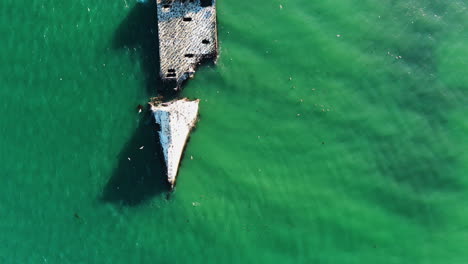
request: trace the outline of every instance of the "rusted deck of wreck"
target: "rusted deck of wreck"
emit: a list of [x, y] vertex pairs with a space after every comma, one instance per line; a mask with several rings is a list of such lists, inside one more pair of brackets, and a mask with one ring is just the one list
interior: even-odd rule
[[216, 60], [218, 52], [216, 16], [216, 0], [157, 0], [160, 65], [160, 75], [163, 81], [176, 81], [178, 87], [186, 79], [192, 77], [199, 63], [205, 59], [211, 59]]

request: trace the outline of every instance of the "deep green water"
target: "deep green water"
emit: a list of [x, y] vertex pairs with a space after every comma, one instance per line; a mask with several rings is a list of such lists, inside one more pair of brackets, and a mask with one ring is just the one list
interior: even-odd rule
[[154, 8], [130, 0], [114, 1], [3, 0], [0, 6], [0, 177], [0, 263], [373, 263], [413, 263], [468, 264], [468, 140], [468, 31], [468, 4], [466, 0], [331, 0], [327, 1], [227, 0], [218, 2], [220, 57], [217, 66], [204, 66], [186, 86], [182, 95], [201, 99], [200, 122], [190, 141], [180, 170], [176, 192], [168, 196], [162, 184], [164, 177], [149, 115], [136, 114], [136, 106], [144, 103], [162, 87], [157, 78], [157, 59]]

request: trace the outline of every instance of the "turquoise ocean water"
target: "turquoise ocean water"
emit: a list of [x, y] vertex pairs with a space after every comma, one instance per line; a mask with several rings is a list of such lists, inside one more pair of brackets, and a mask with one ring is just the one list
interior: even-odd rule
[[162, 91], [157, 76], [156, 32], [154, 6], [130, 0], [112, 1], [3, 0], [0, 6], [0, 177], [0, 263], [350, 263], [410, 263], [459, 264], [468, 263], [468, 140], [468, 66], [468, 2], [464, 0], [342, 0], [312, 1], [298, 0], [218, 1], [220, 55], [218, 64], [203, 66], [186, 86], [181, 96], [201, 99], [200, 121], [190, 140], [179, 174], [176, 192], [168, 196], [152, 124], [148, 114], [137, 114], [136, 107]]

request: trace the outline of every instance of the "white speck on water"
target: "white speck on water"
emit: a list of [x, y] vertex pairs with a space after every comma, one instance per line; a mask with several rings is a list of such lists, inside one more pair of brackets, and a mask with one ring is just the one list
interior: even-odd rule
[[138, 149], [142, 150], [144, 147], [145, 146], [142, 146]]
[[336, 37], [338, 37], [338, 38], [342, 36], [339, 34], [337, 34]]

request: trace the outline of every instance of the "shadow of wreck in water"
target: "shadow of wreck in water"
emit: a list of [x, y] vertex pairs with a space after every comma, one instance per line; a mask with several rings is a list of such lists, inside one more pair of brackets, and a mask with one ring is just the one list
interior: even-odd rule
[[[104, 188], [102, 194], [101, 201], [114, 203], [129, 206], [136, 206], [162, 193], [170, 193], [170, 187], [166, 177], [166, 168], [158, 135], [154, 121], [150, 111], [143, 111], [140, 115], [140, 124], [122, 150], [118, 156], [118, 164], [111, 177]], [[148, 97], [157, 95], [162, 96], [167, 100], [176, 96], [171, 83], [163, 83], [159, 76], [159, 62], [156, 0], [148, 3], [138, 3], [130, 10], [128, 15], [119, 25], [112, 40], [112, 48], [118, 50], [135, 49], [135, 54], [139, 57], [145, 77], [146, 89]], [[135, 105], [135, 115], [137, 110]]]
[[118, 164], [107, 184], [104, 188], [103, 192], [102, 201], [109, 202], [130, 206], [136, 206], [150, 199], [155, 196], [165, 192], [170, 193], [170, 186], [166, 179], [166, 167], [164, 163], [163, 154], [159, 142], [158, 134], [156, 132], [156, 126], [152, 121], [151, 113], [147, 112], [139, 115], [145, 115], [140, 122], [140, 124], [131, 138], [118, 156]]
[[119, 25], [114, 34], [112, 42], [112, 47], [117, 50], [130, 49], [135, 49], [135, 53], [139, 57], [145, 77], [146, 89], [149, 97], [154, 96], [156, 93], [168, 100], [173, 98], [177, 95], [173, 88], [175, 88], [177, 83], [163, 82], [159, 76], [159, 69], [160, 63], [158, 42], [159, 44], [157, 21], [157, 10], [156, 1], [150, 1], [147, 3], [137, 3], [129, 12], [127, 16]]

